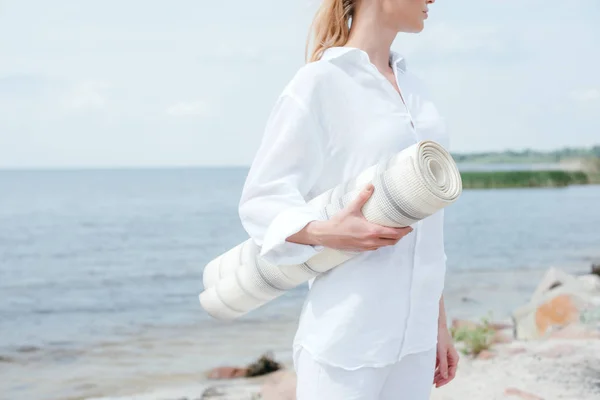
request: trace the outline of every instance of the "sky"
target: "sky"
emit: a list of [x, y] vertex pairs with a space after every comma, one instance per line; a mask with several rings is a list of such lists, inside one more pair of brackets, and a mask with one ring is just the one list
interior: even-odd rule
[[[259, 144], [268, 115], [282, 89], [304, 62], [305, 38], [319, 0], [176, 0], [172, 1], [142, 0], [0, 0], [0, 168], [164, 167], [215, 165], [250, 165]], [[419, 34], [399, 34], [392, 48], [406, 56], [408, 68], [427, 82], [449, 126], [453, 152], [536, 149], [600, 145], [600, 0], [438, 0], [431, 7], [425, 30]]]

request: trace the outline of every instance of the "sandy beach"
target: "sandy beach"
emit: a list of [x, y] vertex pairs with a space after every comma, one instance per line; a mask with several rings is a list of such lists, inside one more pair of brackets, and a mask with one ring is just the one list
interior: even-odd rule
[[[20, 391], [29, 399], [76, 400], [191, 400], [208, 399], [231, 400], [256, 400], [262, 392], [263, 400], [293, 400], [295, 385], [290, 348], [296, 327], [300, 301], [284, 301], [265, 311], [264, 317], [254, 316], [230, 323], [219, 321], [158, 330], [147, 329], [124, 342], [111, 342], [76, 350], [23, 348], [5, 358], [1, 364], [0, 399], [11, 399]], [[510, 313], [529, 301], [541, 285], [554, 283], [543, 279], [551, 270], [523, 270], [512, 272], [500, 272], [451, 274], [446, 291], [450, 326], [476, 326], [493, 311], [491, 321], [502, 324], [490, 348], [476, 356], [462, 354], [456, 379], [447, 386], [432, 391], [432, 400], [493, 399], [600, 399], [600, 315], [576, 311], [579, 320], [587, 315], [590, 320], [585, 330], [579, 330], [580, 324], [570, 324], [547, 337], [534, 339], [516, 338]], [[282, 370], [255, 378], [208, 379], [207, 372], [229, 367], [243, 368], [266, 353], [271, 353], [276, 361], [282, 364]], [[549, 309], [544, 305], [551, 296], [561, 299], [560, 293], [586, 292], [585, 286], [577, 286], [568, 292], [558, 287], [542, 298], [538, 309], [551, 312], [550, 317], [563, 316], [565, 308], [559, 303]], [[600, 277], [585, 281], [591, 294], [584, 299], [600, 301]], [[585, 273], [584, 269], [577, 269], [566, 275], [570, 279]], [[457, 348], [462, 348], [465, 342], [457, 341]], [[590, 303], [599, 311], [600, 303]]]
[[443, 388], [433, 390], [431, 400], [457, 400], [464, 399], [483, 400], [519, 398], [528, 400], [551, 399], [591, 400], [600, 398], [600, 339], [574, 340], [563, 339], [531, 342], [515, 342], [497, 347], [493, 352], [491, 359], [474, 359], [466, 357], [462, 358], [455, 380]]
[[[477, 358], [462, 356], [455, 380], [441, 388], [433, 388], [431, 400], [498, 400], [502, 399], [545, 400], [563, 399], [576, 400], [594, 400], [600, 398], [600, 339], [551, 339], [538, 341], [514, 341], [510, 343], [495, 346], [491, 352]], [[147, 393], [120, 397], [102, 398], [102, 400], [193, 400], [207, 399], [234, 400], [292, 400], [295, 383], [294, 373], [289, 363], [285, 369], [264, 377], [216, 383], [208, 388], [198, 385], [186, 385], [153, 391]]]
[[[494, 321], [488, 318], [470, 319], [453, 319], [450, 327], [457, 349], [462, 353], [456, 378], [447, 385], [432, 390], [431, 400], [480, 400], [503, 399], [544, 400], [558, 399], [587, 400], [600, 399], [600, 276], [589, 274], [576, 276], [551, 267], [543, 276], [528, 302], [515, 309], [510, 318]], [[222, 365], [205, 372], [206, 380], [200, 384], [181, 382], [143, 393], [112, 397], [93, 398], [93, 400], [205, 400], [213, 399], [228, 400], [295, 400], [296, 379], [290, 357], [280, 354], [265, 354], [257, 364], [265, 370], [256, 378], [239, 378], [252, 375], [246, 365]]]

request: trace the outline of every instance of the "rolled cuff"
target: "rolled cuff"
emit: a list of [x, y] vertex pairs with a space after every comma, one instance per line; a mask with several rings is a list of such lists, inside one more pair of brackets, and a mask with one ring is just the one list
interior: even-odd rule
[[293, 207], [281, 212], [274, 218], [266, 232], [261, 249], [260, 256], [268, 262], [277, 265], [291, 265], [302, 264], [323, 250], [324, 246], [294, 243], [286, 241], [288, 237], [300, 231], [309, 223], [316, 220], [325, 220], [320, 212], [307, 205], [304, 207]]

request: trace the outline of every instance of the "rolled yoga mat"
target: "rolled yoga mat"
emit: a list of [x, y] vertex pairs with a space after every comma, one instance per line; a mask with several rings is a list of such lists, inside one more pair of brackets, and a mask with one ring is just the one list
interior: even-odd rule
[[[308, 204], [321, 211], [322, 219], [329, 219], [352, 201], [366, 184], [373, 183], [375, 191], [361, 210], [368, 221], [388, 227], [407, 227], [431, 215], [456, 201], [462, 192], [462, 182], [458, 168], [448, 151], [436, 142], [425, 140], [417, 143], [367, 169], [354, 179], [340, 184], [309, 201]], [[260, 249], [251, 238], [209, 262], [203, 273], [204, 290], [199, 296], [201, 306], [214, 318], [225, 320], [235, 319], [261, 306], [314, 277], [333, 268], [354, 257], [357, 253], [347, 252], [326, 248], [303, 264], [295, 265], [272, 265], [259, 256]]]

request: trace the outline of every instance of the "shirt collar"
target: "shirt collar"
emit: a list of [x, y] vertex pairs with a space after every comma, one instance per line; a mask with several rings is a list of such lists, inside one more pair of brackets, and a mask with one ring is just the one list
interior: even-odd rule
[[[352, 47], [341, 46], [335, 47], [327, 48], [322, 55], [321, 59], [326, 60], [332, 60], [346, 56], [355, 55], [359, 57], [365, 61], [371, 63], [370, 59], [368, 55], [364, 50], [358, 48]], [[406, 72], [406, 61], [404, 57], [399, 53], [393, 50], [390, 50], [390, 61], [391, 65], [402, 72]]]

